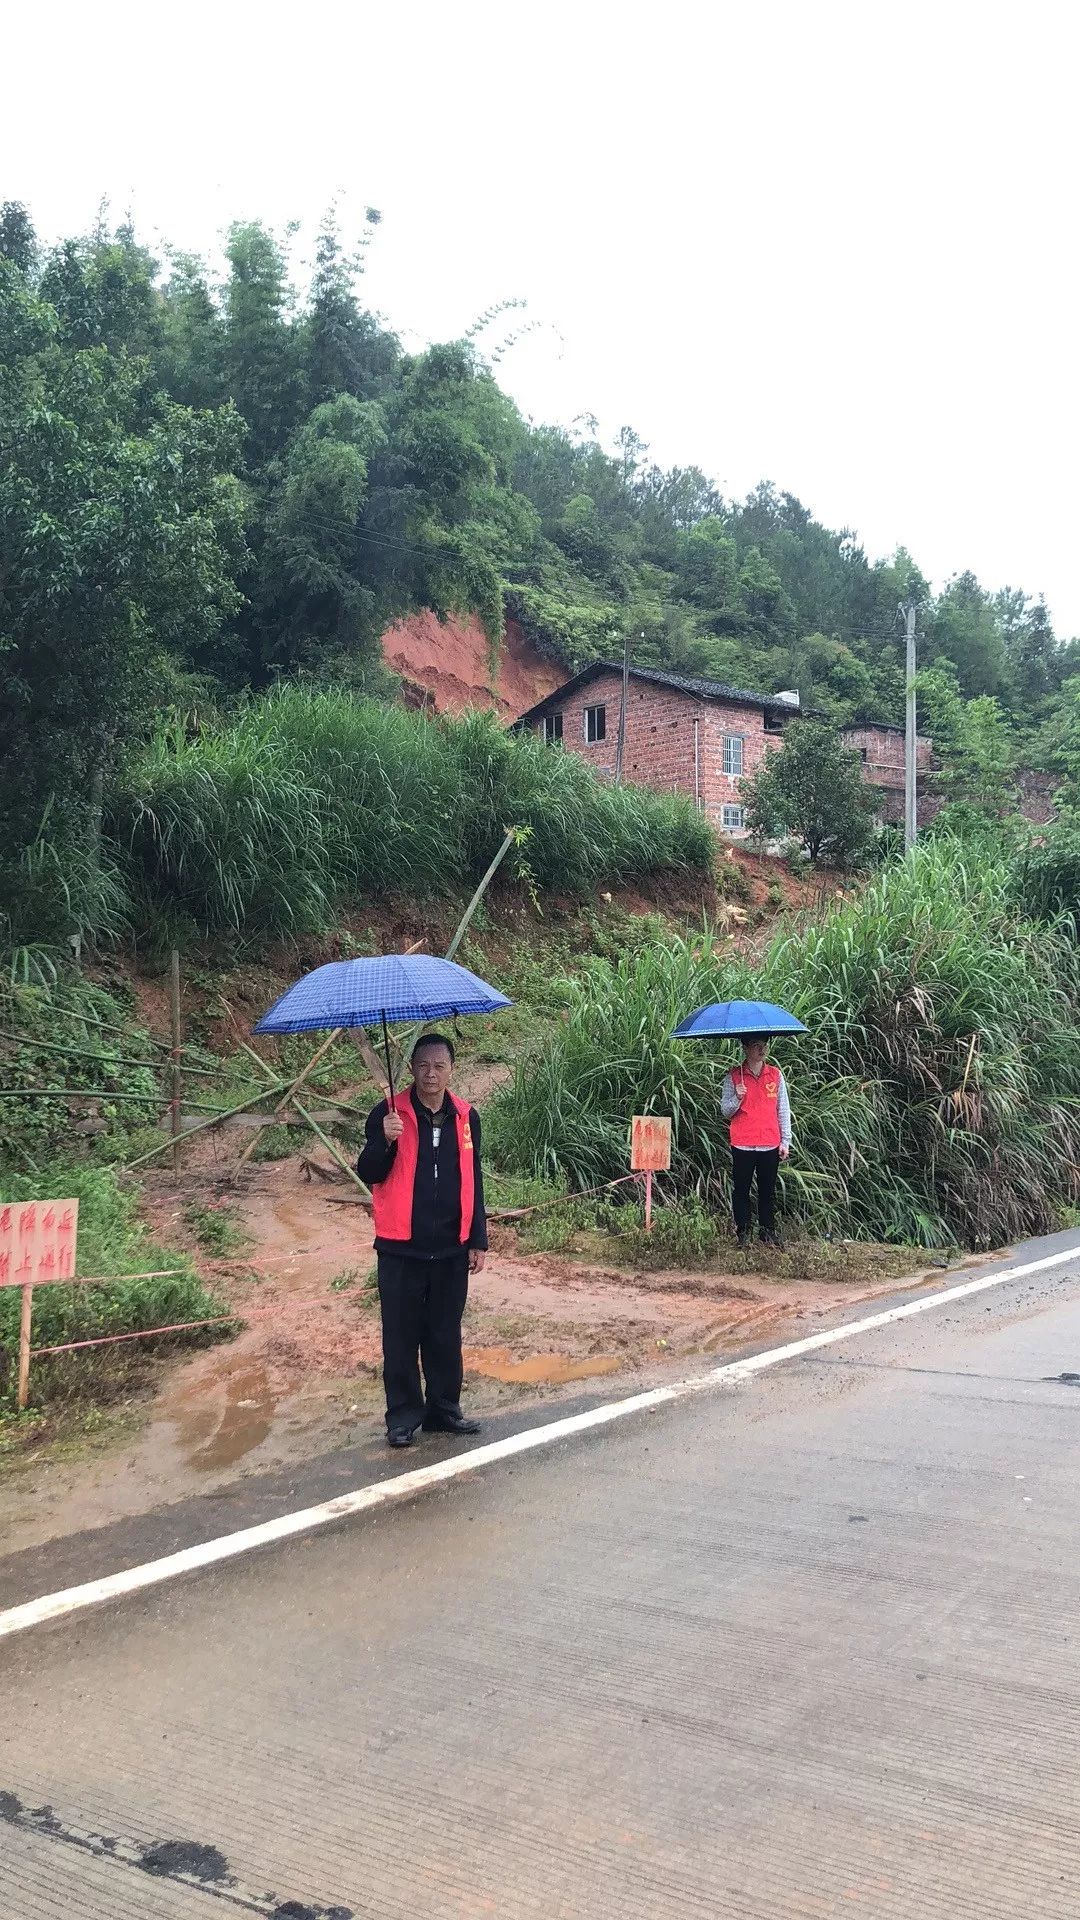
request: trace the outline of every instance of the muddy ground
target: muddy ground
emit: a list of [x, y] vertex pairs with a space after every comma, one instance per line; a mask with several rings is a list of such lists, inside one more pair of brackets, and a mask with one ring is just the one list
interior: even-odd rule
[[[144, 1205], [157, 1240], [196, 1249], [191, 1210], [221, 1204], [247, 1237], [243, 1255], [225, 1262], [196, 1253], [203, 1272], [245, 1322], [236, 1338], [187, 1356], [154, 1362], [149, 1385], [95, 1436], [7, 1456], [0, 1482], [0, 1538], [10, 1551], [132, 1515], [351, 1443], [373, 1441], [381, 1431], [380, 1343], [369, 1212], [352, 1190], [313, 1174], [302, 1156], [246, 1168], [235, 1186], [236, 1136], [224, 1129], [179, 1176], [160, 1169], [148, 1178]], [[772, 1259], [772, 1271], [752, 1271], [736, 1253], [710, 1271], [642, 1272], [551, 1254], [523, 1255], [512, 1227], [494, 1225], [488, 1266], [473, 1280], [465, 1324], [466, 1408], [474, 1416], [523, 1400], [557, 1399], [599, 1377], [656, 1378], [785, 1334], [831, 1312], [895, 1287], [903, 1256], [863, 1250], [837, 1280], [797, 1278], [798, 1260]]]

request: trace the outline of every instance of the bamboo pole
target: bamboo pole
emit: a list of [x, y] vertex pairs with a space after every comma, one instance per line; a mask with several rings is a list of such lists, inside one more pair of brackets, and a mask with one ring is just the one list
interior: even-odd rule
[[[297, 1093], [338, 1038], [342, 1030], [338, 1028], [331, 1032], [311, 1057], [275, 1108], [270, 1123], [280, 1118]], [[236, 1179], [254, 1151], [258, 1142], [259, 1135], [257, 1130], [239, 1157], [231, 1178]]]
[[269, 1079], [283, 1087], [286, 1083], [279, 1073], [251, 1046], [245, 1041], [241, 1039], [239, 1043], [241, 1047], [255, 1062]]
[[508, 829], [501, 845], [476, 889], [468, 905], [444, 957], [449, 960], [453, 959], [477, 909], [504, 858], [515, 838], [515, 829]]
[[[244, 1100], [190, 1127], [184, 1129], [182, 1137], [185, 1140], [195, 1134], [218, 1125], [237, 1114], [248, 1111], [273, 1094], [282, 1091], [287, 1084], [283, 1079], [278, 1079], [270, 1086], [259, 1090]], [[129, 1172], [166, 1151], [172, 1143], [167, 1139], [127, 1164], [123, 1170]]]
[[[449, 960], [453, 959], [484, 896], [516, 836], [516, 828], [507, 830], [503, 841], [476, 889], [457, 928], [444, 957]], [[410, 1044], [423, 1028], [424, 1022], [413, 1024], [398, 1041], [399, 1050], [404, 1058]]]
[[181, 1049], [182, 1045], [180, 956], [178, 950], [173, 949], [170, 956], [169, 998], [170, 1006], [171, 1050], [170, 1056], [171, 1070], [170, 1118], [172, 1141], [172, 1161], [174, 1173], [180, 1171], [180, 1137], [182, 1130], [182, 1094]]
[[[383, 1086], [385, 1081], [384, 1065], [372, 1045], [365, 1030], [361, 1028], [355, 1028], [350, 1031], [352, 1039], [368, 1072], [377, 1087]], [[391, 1090], [388, 1085], [387, 1094]]]
[[[39, 1052], [43, 1051], [75, 1058], [90, 1060], [109, 1066], [117, 1065], [143, 1069], [156, 1073], [160, 1072], [163, 1064], [161, 1060], [146, 1060], [117, 1056], [103, 1056], [100, 1050], [73, 1047], [55, 1043], [46, 1043], [28, 1035], [0, 1031], [0, 1041]], [[203, 1077], [217, 1078], [217, 1070], [186, 1064], [185, 1071], [190, 1074], [197, 1074]]]
[[[117, 1033], [129, 1038], [131, 1031], [130, 1026], [125, 1026], [104, 1020], [95, 1015], [90, 1015], [85, 1009], [66, 1007], [62, 1000], [54, 1002], [57, 1012], [69, 1014], [72, 1018], [80, 1018], [86, 1028]], [[169, 1050], [169, 1043], [149, 1033], [146, 1035], [149, 1044], [166, 1052]]]
[[156, 1106], [164, 1104], [162, 1094], [149, 1095], [111, 1089], [63, 1087], [56, 1088], [10, 1087], [0, 1089], [0, 1097], [42, 1097], [66, 1099], [87, 1097], [113, 1101], [125, 1101]]
[[[83, 1009], [65, 1007], [61, 1000], [56, 1003], [57, 1011], [82, 1020], [84, 1027], [90, 1030], [99, 1030], [130, 1037], [131, 1028], [101, 1019], [95, 1015], [91, 1016]], [[149, 1044], [167, 1054], [171, 1051], [170, 1042], [159, 1038], [151, 1033], [147, 1033], [146, 1038]], [[189, 1064], [185, 1070], [214, 1076], [214, 1070], [204, 1067], [196, 1067]], [[184, 1053], [201, 1050], [185, 1046]], [[145, 1063], [138, 1064], [162, 1066], [163, 1062]]]
[[370, 1190], [340, 1152], [336, 1145], [298, 1100], [294, 1099], [293, 1104], [306, 1122], [317, 1135], [337, 1163], [364, 1195], [371, 1199]]

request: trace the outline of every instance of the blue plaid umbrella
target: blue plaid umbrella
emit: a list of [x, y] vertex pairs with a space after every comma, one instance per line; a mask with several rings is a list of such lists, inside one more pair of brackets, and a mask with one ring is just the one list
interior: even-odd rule
[[736, 1000], [728, 1002], [711, 1004], [701, 1008], [682, 1022], [674, 1031], [673, 1037], [684, 1038], [717, 1036], [722, 1037], [742, 1037], [755, 1034], [804, 1033], [808, 1029], [794, 1016], [774, 1003]]
[[361, 958], [327, 964], [311, 972], [287, 990], [257, 1024], [256, 1033], [288, 1033], [383, 1025], [391, 1102], [394, 1098], [387, 1023], [491, 1013], [511, 1006], [510, 1000], [460, 964], [440, 957], [417, 954]]

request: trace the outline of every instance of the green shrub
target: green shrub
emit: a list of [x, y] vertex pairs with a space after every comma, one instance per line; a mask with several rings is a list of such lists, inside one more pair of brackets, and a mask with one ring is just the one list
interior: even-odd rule
[[[9, 1161], [21, 1171], [44, 1166], [54, 1155], [71, 1162], [80, 1156], [80, 1142], [91, 1137], [77, 1132], [92, 1114], [114, 1151], [154, 1122], [159, 1103], [164, 1106], [160, 1072], [156, 1065], [139, 1065], [154, 1058], [150, 1040], [120, 999], [70, 974], [50, 987], [7, 985], [0, 992], [0, 1029], [20, 1037], [3, 1045], [0, 1070], [0, 1168]], [[78, 1098], [79, 1090], [98, 1093], [97, 1099]]]
[[221, 1201], [214, 1203], [191, 1203], [185, 1210], [185, 1222], [203, 1251], [216, 1258], [225, 1258], [242, 1251], [250, 1244], [249, 1238], [239, 1222], [234, 1208]]
[[626, 1170], [630, 1116], [651, 1111], [673, 1116], [674, 1182], [718, 1210], [726, 1201], [728, 1133], [720, 1114], [720, 1082], [734, 1050], [671, 1039], [673, 1028], [688, 1011], [713, 1000], [759, 996], [786, 1006], [810, 1028], [806, 1038], [778, 1042], [774, 1053], [790, 1079], [797, 1147], [783, 1176], [785, 1209], [817, 1229], [912, 1244], [989, 1246], [1052, 1228], [1076, 1189], [1080, 1144], [1080, 955], [1062, 929], [1025, 921], [1015, 910], [1008, 864], [966, 863], [960, 846], [930, 843], [886, 869], [860, 896], [835, 904], [816, 923], [781, 929], [757, 966], [701, 942], [675, 938], [618, 961], [587, 960], [568, 983], [569, 1008], [563, 1025], [489, 1104], [488, 1153], [504, 1168], [586, 1188]]
[[624, 1246], [627, 1255], [641, 1266], [690, 1268], [707, 1263], [714, 1258], [728, 1239], [727, 1222], [705, 1208], [695, 1195], [687, 1195], [679, 1204], [654, 1206], [651, 1232], [646, 1233], [640, 1207], [628, 1221], [624, 1234]]
[[1017, 898], [1022, 909], [1033, 917], [1050, 920], [1069, 915], [1075, 937], [1080, 937], [1080, 815], [1066, 814], [1027, 844], [1017, 856], [1014, 873]]

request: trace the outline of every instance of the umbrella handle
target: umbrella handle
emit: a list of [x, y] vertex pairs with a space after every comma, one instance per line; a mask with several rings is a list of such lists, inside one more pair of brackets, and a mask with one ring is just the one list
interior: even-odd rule
[[396, 1111], [389, 1035], [386, 1014], [384, 1010], [382, 1017], [382, 1021], [387, 1071], [388, 1101], [390, 1113]]

